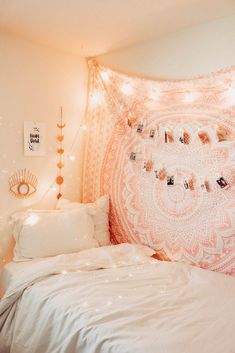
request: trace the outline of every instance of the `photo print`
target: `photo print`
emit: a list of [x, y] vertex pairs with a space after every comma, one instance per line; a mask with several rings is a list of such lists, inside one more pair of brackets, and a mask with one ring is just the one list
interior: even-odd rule
[[160, 169], [158, 173], [158, 177], [160, 180], [164, 180], [166, 176], [166, 172], [164, 168], [163, 168], [161, 169]]
[[144, 128], [143, 123], [141, 123], [137, 125], [137, 131], [138, 133], [142, 133], [143, 131], [143, 126]]
[[130, 115], [128, 119], [128, 126], [132, 128], [135, 126], [136, 126], [137, 122], [137, 120], [138, 120], [136, 116], [132, 115]]
[[146, 172], [151, 172], [153, 169], [153, 161], [152, 160], [148, 160], [145, 164], [145, 168]]
[[174, 185], [174, 176], [167, 176], [167, 185], [170, 186]]
[[227, 182], [223, 177], [220, 177], [220, 178], [216, 180], [217, 184], [219, 185], [221, 189], [228, 189], [230, 186]]
[[180, 134], [179, 141], [183, 144], [189, 144], [189, 135], [186, 131], [182, 131], [181, 136]]
[[188, 190], [186, 191], [190, 190], [190, 187], [188, 182], [187, 181], [187, 180], [184, 180], [184, 184], [183, 182], [185, 190]]
[[155, 178], [158, 179], [159, 179], [159, 175], [158, 170], [154, 170]]
[[207, 144], [210, 143], [210, 139], [209, 135], [204, 131], [200, 130], [198, 132], [198, 136], [200, 140], [203, 144]]
[[173, 133], [171, 129], [166, 129], [165, 132], [165, 143], [170, 143], [174, 141]]
[[192, 178], [188, 179], [184, 179], [183, 183], [185, 190], [189, 191], [194, 190], [194, 179]]
[[203, 181], [200, 183], [200, 187], [202, 191], [203, 192], [209, 192], [209, 185], [208, 181]]
[[137, 156], [137, 153], [135, 152], [131, 152], [129, 159], [132, 161], [135, 161]]
[[215, 126], [217, 139], [218, 142], [222, 142], [228, 140], [229, 134], [228, 130], [227, 130], [222, 126], [215, 125], [217, 126]]
[[149, 135], [149, 137], [153, 139], [155, 136], [155, 131], [156, 133], [155, 129], [151, 129]]
[[24, 155], [27, 156], [44, 156], [46, 153], [46, 125], [45, 123], [33, 122], [24, 122]]

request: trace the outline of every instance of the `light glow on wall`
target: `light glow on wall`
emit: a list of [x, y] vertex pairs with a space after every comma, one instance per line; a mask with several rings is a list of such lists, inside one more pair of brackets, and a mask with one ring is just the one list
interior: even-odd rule
[[36, 224], [37, 224], [37, 223], [39, 219], [38, 215], [34, 214], [30, 214], [29, 217], [28, 216], [25, 222], [24, 221], [25, 225], [29, 225], [32, 226]]
[[68, 155], [68, 157], [71, 161], [75, 161], [76, 158], [75, 155]]

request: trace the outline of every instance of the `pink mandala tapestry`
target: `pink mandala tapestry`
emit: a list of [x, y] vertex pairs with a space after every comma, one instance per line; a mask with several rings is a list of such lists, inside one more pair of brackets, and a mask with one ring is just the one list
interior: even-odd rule
[[235, 275], [235, 67], [215, 73], [205, 77], [199, 77], [192, 80], [174, 81], [154, 81], [128, 76], [103, 67], [91, 60], [90, 65], [90, 86], [87, 118], [88, 126], [84, 169], [83, 202], [92, 202], [101, 195], [106, 194], [110, 195], [110, 227], [113, 243], [129, 242], [146, 244], [173, 261], [183, 261], [203, 268]]

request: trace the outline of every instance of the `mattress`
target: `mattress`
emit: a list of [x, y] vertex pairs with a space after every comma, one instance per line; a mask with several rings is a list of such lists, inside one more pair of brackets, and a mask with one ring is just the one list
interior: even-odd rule
[[0, 304], [0, 353], [9, 353], [113, 353], [235, 353], [235, 339], [234, 335], [235, 323], [234, 309], [235, 305], [235, 278], [197, 268], [186, 264], [161, 262], [150, 259], [145, 261], [136, 257], [129, 261], [115, 257], [115, 253], [97, 247], [92, 254], [88, 251], [72, 255], [66, 255], [34, 264], [21, 271], [8, 288], [4, 298]]

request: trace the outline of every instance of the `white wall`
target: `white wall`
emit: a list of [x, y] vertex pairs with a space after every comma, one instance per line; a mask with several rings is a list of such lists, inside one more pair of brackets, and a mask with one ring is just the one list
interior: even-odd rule
[[235, 15], [218, 20], [170, 34], [160, 39], [148, 42], [119, 51], [104, 55], [97, 58], [100, 63], [115, 69], [131, 74], [140, 75], [144, 77], [148, 77], [164, 79], [181, 79], [190, 78], [196, 75], [207, 74], [224, 67], [228, 67], [235, 64]]
[[[52, 207], [56, 199], [56, 194], [50, 191], [43, 200], [41, 198], [55, 178], [57, 173], [56, 165], [57, 161], [56, 150], [57, 145], [56, 140], [57, 131], [56, 124], [59, 117], [59, 106], [64, 106], [64, 117], [67, 125], [65, 131], [65, 150], [68, 152], [79, 125], [84, 116], [87, 82], [87, 65], [85, 60], [42, 47], [5, 33], [0, 33], [0, 262], [6, 255], [6, 250], [9, 246], [9, 232], [5, 230], [6, 218], [9, 213], [23, 207], [31, 207], [36, 204], [40, 203], [39, 207]], [[35, 121], [46, 122], [48, 136], [47, 153], [46, 157], [23, 157], [23, 121]], [[15, 198], [8, 192], [8, 179], [11, 174], [21, 168], [27, 168], [37, 176], [39, 184], [36, 195], [24, 201]], [[82, 159], [82, 132], [75, 146], [76, 161], [72, 162], [66, 158], [64, 173], [65, 179], [64, 196], [71, 199], [80, 199], [80, 186]]]

